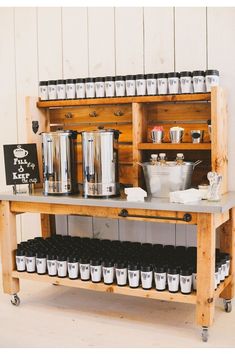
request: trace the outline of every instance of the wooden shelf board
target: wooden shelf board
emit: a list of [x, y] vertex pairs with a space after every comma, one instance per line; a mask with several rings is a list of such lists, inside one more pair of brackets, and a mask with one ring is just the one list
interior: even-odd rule
[[198, 101], [211, 101], [211, 93], [202, 93], [200, 94], [186, 94], [170, 95], [148, 96], [121, 97], [107, 98], [82, 99], [67, 100], [41, 101], [37, 101], [37, 108], [49, 108], [78, 106], [89, 105], [117, 104], [139, 103], [170, 102]]
[[138, 149], [141, 150], [211, 150], [211, 143], [201, 143], [197, 144], [189, 143], [179, 143], [181, 144], [165, 143], [158, 144], [152, 143], [142, 143], [138, 144]]
[[148, 290], [143, 290], [142, 288], [132, 289], [128, 286], [120, 287], [114, 284], [112, 285], [106, 285], [103, 283], [93, 283], [90, 281], [86, 282], [79, 279], [75, 280], [70, 280], [69, 278], [65, 278], [51, 277], [47, 275], [39, 275], [35, 273], [31, 274], [26, 272], [22, 272], [12, 271], [12, 277], [14, 278], [30, 280], [38, 281], [65, 286], [78, 288], [103, 292], [119, 294], [138, 297], [153, 299], [168, 301], [196, 304], [196, 293], [194, 292], [188, 296], [180, 293], [181, 292], [173, 294], [167, 291], [159, 292], [154, 289]]
[[230, 284], [232, 280], [232, 276], [231, 275], [226, 278], [225, 279], [218, 287], [215, 291], [215, 297], [219, 297], [219, 296], [224, 289]]

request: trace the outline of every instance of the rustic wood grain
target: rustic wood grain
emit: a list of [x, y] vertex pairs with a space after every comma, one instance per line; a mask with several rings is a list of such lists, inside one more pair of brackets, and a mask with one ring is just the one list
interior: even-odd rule
[[1, 253], [2, 273], [3, 289], [4, 293], [11, 294], [16, 294], [19, 290], [19, 280], [15, 278], [12, 278], [12, 271], [16, 268], [15, 257], [15, 251], [17, 247], [16, 224], [16, 214], [12, 213], [10, 209], [10, 202], [6, 201], [0, 201], [0, 231]]
[[40, 108], [59, 107], [63, 107], [68, 106], [66, 107], [89, 105], [115, 104], [136, 103], [162, 102], [171, 102], [178, 101], [176, 102], [199, 101], [211, 101], [211, 93], [203, 93], [201, 94], [189, 94], [173, 95], [151, 96], [145, 96], [125, 97], [105, 98], [83, 99], [76, 100], [71, 100], [39, 101], [37, 103], [37, 107]]
[[215, 301], [214, 296], [214, 289], [215, 257], [215, 234], [213, 214], [200, 213], [198, 214], [197, 235], [197, 296], [196, 319], [197, 324], [203, 326], [209, 326], [212, 324], [214, 316]]
[[114, 284], [110, 285], [107, 285], [103, 283], [95, 283], [79, 280], [81, 279], [73, 280], [66, 278], [51, 277], [47, 275], [28, 274], [27, 272], [18, 273], [16, 270], [12, 272], [13, 279], [24, 279], [44, 282], [47, 283], [66, 286], [96, 291], [103, 292], [139, 297], [151, 299], [162, 300], [167, 301], [187, 303], [194, 304], [196, 303], [196, 297], [195, 292], [189, 295], [185, 295], [180, 293], [172, 294], [167, 291], [160, 292], [153, 289], [147, 291], [141, 288], [132, 289], [128, 286], [120, 287]]
[[230, 219], [220, 227], [219, 231], [220, 235], [220, 248], [222, 252], [226, 252], [230, 254], [231, 258], [230, 263], [230, 267], [231, 281], [230, 283], [224, 290], [220, 295], [222, 298], [230, 300], [234, 297], [235, 287], [235, 208], [230, 209]]
[[[94, 216], [99, 217], [119, 219], [125, 219], [118, 215], [123, 208], [104, 207], [100, 207], [76, 205], [69, 205], [57, 204], [43, 203], [25, 202], [21, 202], [11, 201], [11, 211], [15, 213], [22, 212], [27, 212], [49, 214], [53, 214], [64, 215], [66, 214], [71, 215]], [[125, 220], [136, 220], [156, 222], [167, 222], [165, 220], [155, 219], [148, 219], [144, 216], [165, 216], [175, 218], [182, 218], [185, 212], [166, 211], [151, 210], [141, 209], [136, 209], [128, 208], [129, 214], [136, 215], [143, 215], [143, 217], [126, 217]], [[169, 223], [197, 224], [197, 213], [190, 213], [192, 217], [191, 221], [187, 223], [183, 221], [179, 220], [167, 220]]]

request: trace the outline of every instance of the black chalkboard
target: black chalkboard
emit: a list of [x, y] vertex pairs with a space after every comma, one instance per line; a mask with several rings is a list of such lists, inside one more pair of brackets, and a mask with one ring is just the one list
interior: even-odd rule
[[36, 144], [18, 144], [16, 145], [3, 145], [4, 151], [5, 168], [6, 180], [6, 185], [13, 185], [35, 183], [40, 183], [38, 161]]

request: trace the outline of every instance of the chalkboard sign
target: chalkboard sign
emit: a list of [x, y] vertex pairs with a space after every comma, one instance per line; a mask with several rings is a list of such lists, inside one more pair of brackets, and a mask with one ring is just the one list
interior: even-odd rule
[[36, 144], [18, 144], [16, 145], [3, 145], [4, 151], [5, 168], [6, 178], [6, 184], [9, 185], [27, 184], [32, 183], [40, 183], [38, 161]]

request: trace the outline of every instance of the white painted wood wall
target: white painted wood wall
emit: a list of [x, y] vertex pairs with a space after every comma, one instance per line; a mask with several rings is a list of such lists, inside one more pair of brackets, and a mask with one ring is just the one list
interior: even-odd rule
[[[26, 142], [24, 97], [28, 95], [35, 96], [38, 92], [38, 81], [59, 78], [114, 75], [120, 74], [162, 72], [215, 68], [219, 69], [221, 74], [221, 84], [229, 90], [229, 190], [235, 190], [235, 153], [235, 118], [235, 90], [234, 86], [235, 78], [234, 64], [235, 60], [235, 8], [0, 8], [0, 78], [1, 82], [0, 105], [1, 128], [0, 133], [0, 189], [6, 190], [4, 173], [2, 144], [21, 142]], [[195, 244], [195, 227], [121, 221], [69, 216], [57, 219], [58, 231], [75, 235], [95, 235], [101, 237], [181, 244]], [[29, 214], [19, 218], [18, 223], [19, 239], [26, 239], [40, 233], [38, 216]]]

